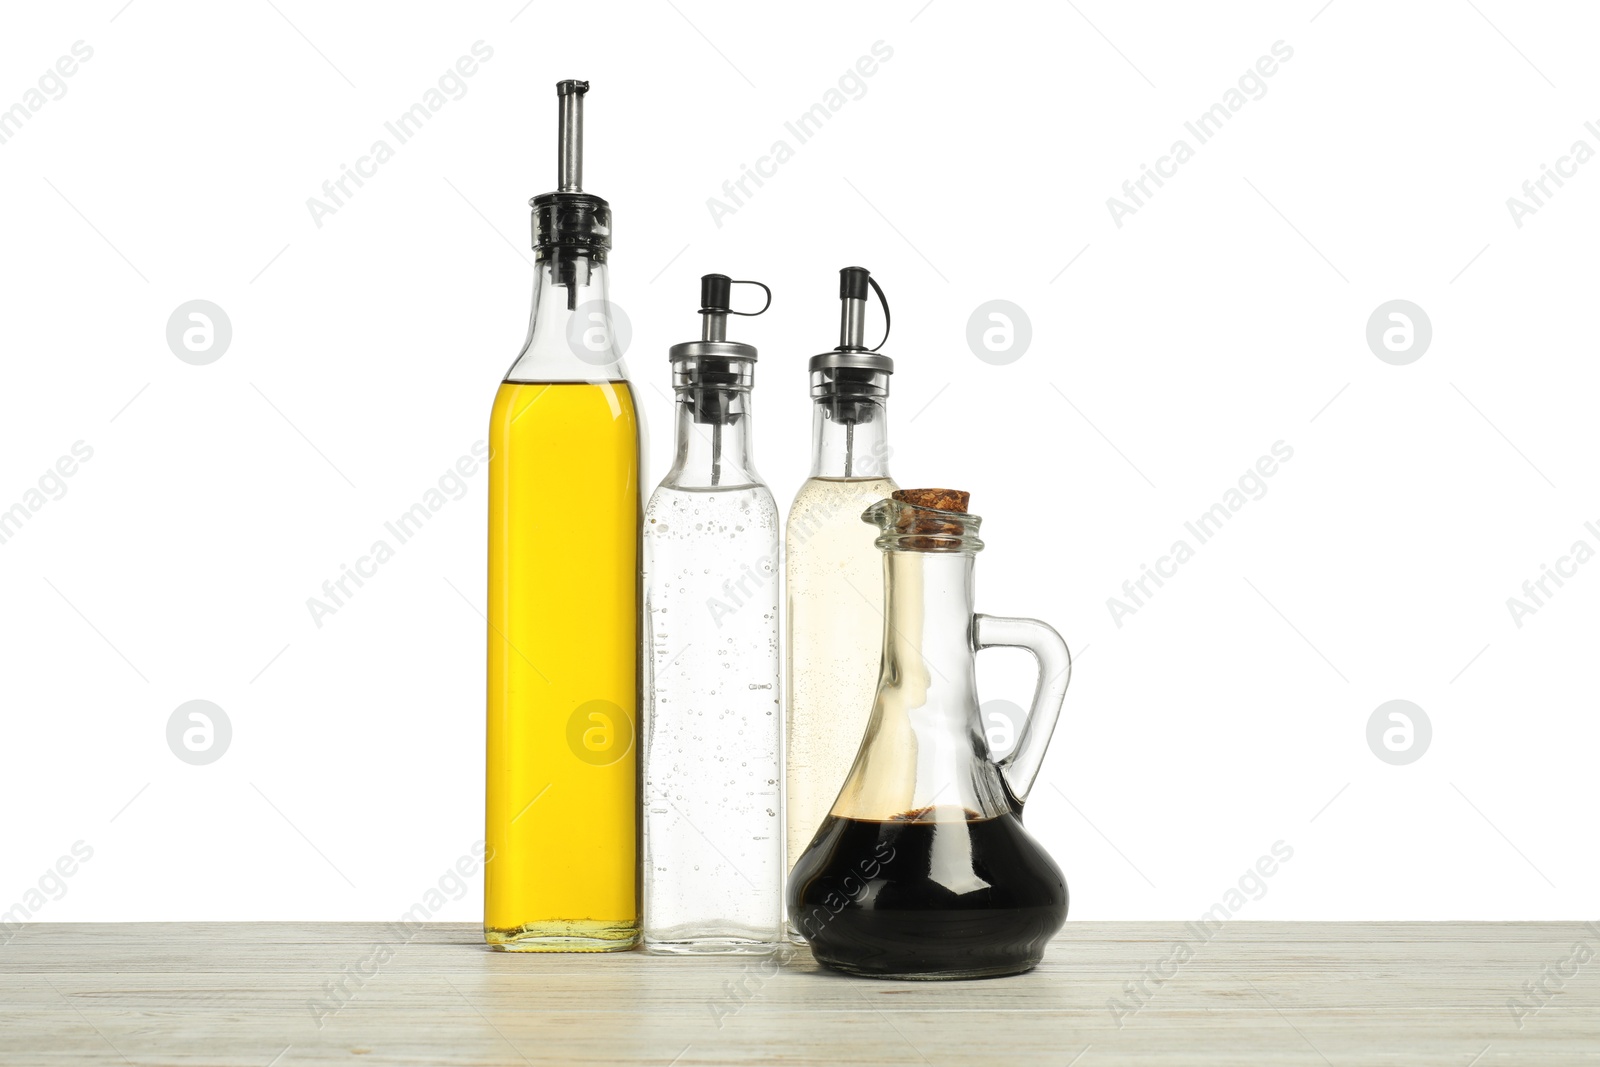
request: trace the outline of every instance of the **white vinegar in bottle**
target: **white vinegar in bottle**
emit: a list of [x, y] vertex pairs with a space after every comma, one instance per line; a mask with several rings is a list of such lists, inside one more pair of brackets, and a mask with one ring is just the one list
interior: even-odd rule
[[863, 327], [870, 274], [862, 267], [841, 270], [841, 341], [838, 348], [810, 359], [810, 390], [813, 401], [813, 470], [794, 500], [786, 530], [787, 621], [786, 838], [787, 867], [793, 867], [828, 814], [856, 757], [877, 691], [883, 636], [884, 586], [882, 556], [874, 545], [875, 531], [860, 518], [865, 510], [897, 489], [888, 472], [886, 402], [893, 361], [862, 346]]

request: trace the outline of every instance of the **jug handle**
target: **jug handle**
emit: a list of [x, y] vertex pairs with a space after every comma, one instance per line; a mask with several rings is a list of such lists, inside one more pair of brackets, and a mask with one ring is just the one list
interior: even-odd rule
[[1038, 664], [1039, 673], [1032, 704], [1012, 753], [997, 763], [1007, 787], [1019, 805], [1025, 802], [1040, 770], [1044, 756], [1059, 716], [1071, 675], [1071, 656], [1067, 645], [1058, 633], [1046, 623], [1034, 619], [998, 617], [979, 614], [974, 616], [974, 646], [978, 650], [994, 647], [1016, 647], [1032, 652]]

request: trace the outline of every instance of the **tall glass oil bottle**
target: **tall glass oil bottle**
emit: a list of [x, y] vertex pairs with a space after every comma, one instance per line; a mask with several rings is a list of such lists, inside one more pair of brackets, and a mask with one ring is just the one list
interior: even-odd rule
[[754, 346], [726, 339], [726, 322], [730, 306], [730, 278], [706, 274], [701, 291], [702, 338], [670, 348], [677, 421], [674, 465], [646, 506], [642, 542], [644, 615], [643, 836], [644, 944], [648, 951], [664, 953], [769, 953], [779, 944], [784, 875], [781, 786], [782, 730], [779, 636], [779, 512], [752, 459], [751, 398], [757, 354]]
[[[838, 347], [809, 360], [810, 390], [814, 403], [812, 472], [794, 500], [786, 530], [787, 620], [787, 705], [786, 824], [787, 864], [792, 868], [827, 815], [856, 755], [877, 692], [884, 603], [883, 570], [873, 531], [859, 520], [863, 510], [896, 490], [888, 472], [886, 405], [893, 360], [863, 345], [868, 287], [884, 298], [865, 268], [849, 267], [841, 270], [841, 333]], [[888, 306], [884, 303], [886, 341], [889, 323]]]
[[498, 391], [491, 416], [489, 547], [485, 940], [499, 950], [598, 951], [633, 947], [639, 938], [635, 747], [641, 434], [633, 394], [611, 335], [606, 276], [612, 218], [607, 201], [581, 191], [582, 104], [587, 82], [565, 80], [556, 86], [560, 107], [560, 188], [531, 200], [537, 272], [528, 340]]

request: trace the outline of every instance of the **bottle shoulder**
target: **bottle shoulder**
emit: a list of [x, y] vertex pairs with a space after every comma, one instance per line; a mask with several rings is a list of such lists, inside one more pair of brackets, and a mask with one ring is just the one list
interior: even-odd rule
[[[557, 346], [557, 351], [533, 351], [526, 347], [522, 349], [504, 375], [503, 381], [508, 384], [549, 383], [627, 383], [632, 380], [624, 361], [612, 353], [593, 355], [571, 342]], [[596, 312], [589, 317], [609, 316], [609, 312]]]
[[658, 485], [651, 499], [654, 500], [656, 495], [666, 495], [740, 497], [760, 502], [776, 511], [776, 501], [770, 488], [753, 469], [747, 468], [740, 472], [746, 476], [746, 480], [726, 484], [708, 485], [679, 481], [680, 474], [676, 469], [669, 472]]
[[635, 433], [639, 430], [640, 415], [630, 384], [626, 381], [517, 381], [505, 380], [497, 388], [491, 411], [491, 424], [497, 427], [517, 423], [558, 423], [577, 418], [612, 422]]
[[760, 537], [768, 533], [775, 537], [779, 526], [777, 505], [769, 488], [759, 484], [735, 487], [683, 488], [661, 484], [652, 494], [645, 508], [646, 536], [653, 532], [651, 527], [668, 524], [668, 530], [688, 536], [694, 533], [708, 537]]
[[796, 516], [816, 512], [830, 513], [860, 504], [857, 515], [869, 505], [889, 496], [900, 487], [890, 477], [858, 478], [837, 478], [813, 476], [805, 481], [798, 490], [791, 506], [790, 517], [791, 524]]

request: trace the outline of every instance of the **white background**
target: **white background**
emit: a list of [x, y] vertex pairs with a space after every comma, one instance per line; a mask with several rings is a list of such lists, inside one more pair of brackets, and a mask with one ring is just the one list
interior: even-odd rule
[[[861, 262], [883, 282], [895, 313], [891, 434], [899, 483], [967, 487], [985, 520], [979, 608], [1051, 620], [1082, 657], [1028, 820], [1069, 874], [1075, 918], [1190, 918], [1209, 908], [1278, 839], [1295, 851], [1240, 918], [1538, 919], [1592, 915], [1596, 889], [1594, 655], [1600, 564], [1586, 566], [1518, 628], [1505, 603], [1597, 521], [1593, 253], [1600, 165], [1591, 162], [1518, 228], [1505, 203], [1600, 119], [1595, 13], [1585, 5], [1346, 0], [1218, 5], [810, 3], [785, 11], [755, 3], [331, 5], [104, 0], [9, 8], [0, 42], [0, 107], [11, 106], [80, 39], [94, 55], [0, 150], [4, 205], [0, 507], [10, 507], [80, 439], [94, 454], [0, 551], [3, 744], [0, 910], [14, 904], [80, 839], [95, 851], [38, 920], [389, 918], [408, 907], [482, 835], [485, 475], [318, 629], [305, 605], [484, 435], [493, 391], [523, 337], [530, 285], [527, 198], [554, 186], [555, 80], [589, 78], [587, 185], [615, 206], [614, 296], [635, 327], [628, 358], [652, 425], [650, 485], [669, 455], [666, 346], [696, 336], [697, 275], [713, 270], [772, 284], [772, 313], [737, 327], [762, 352], [756, 398], [759, 467], [785, 502], [807, 472], [806, 357], [835, 344], [837, 268]], [[1106, 605], [1279, 440], [1295, 453], [1215, 539], [1119, 628]], [[305, 205], [481, 39], [494, 57], [320, 229]], [[232, 746], [209, 767], [180, 763], [165, 743], [168, 715], [189, 699], [214, 700], [232, 720]], [[197, 297], [226, 309], [234, 340], [215, 364], [186, 365], [166, 345], [168, 315]], [[1382, 363], [1364, 339], [1373, 309], [1398, 297], [1426, 309], [1434, 341], [1414, 364]], [[1387, 699], [1416, 701], [1434, 728], [1423, 758], [1392, 767], [1367, 748], [1367, 718]], [[965, 340], [969, 315], [991, 298], [1026, 309], [1032, 345], [1007, 366], [979, 361]], [[1184, 130], [1280, 40], [1294, 53], [1208, 144]], [[893, 55], [807, 144], [784, 131], [881, 40]], [[1119, 228], [1105, 202], [1182, 136], [1196, 155]], [[782, 137], [795, 155], [719, 227], [706, 203]], [[1027, 661], [985, 654], [984, 697], [1027, 701]], [[480, 917], [477, 882], [439, 918]]]

